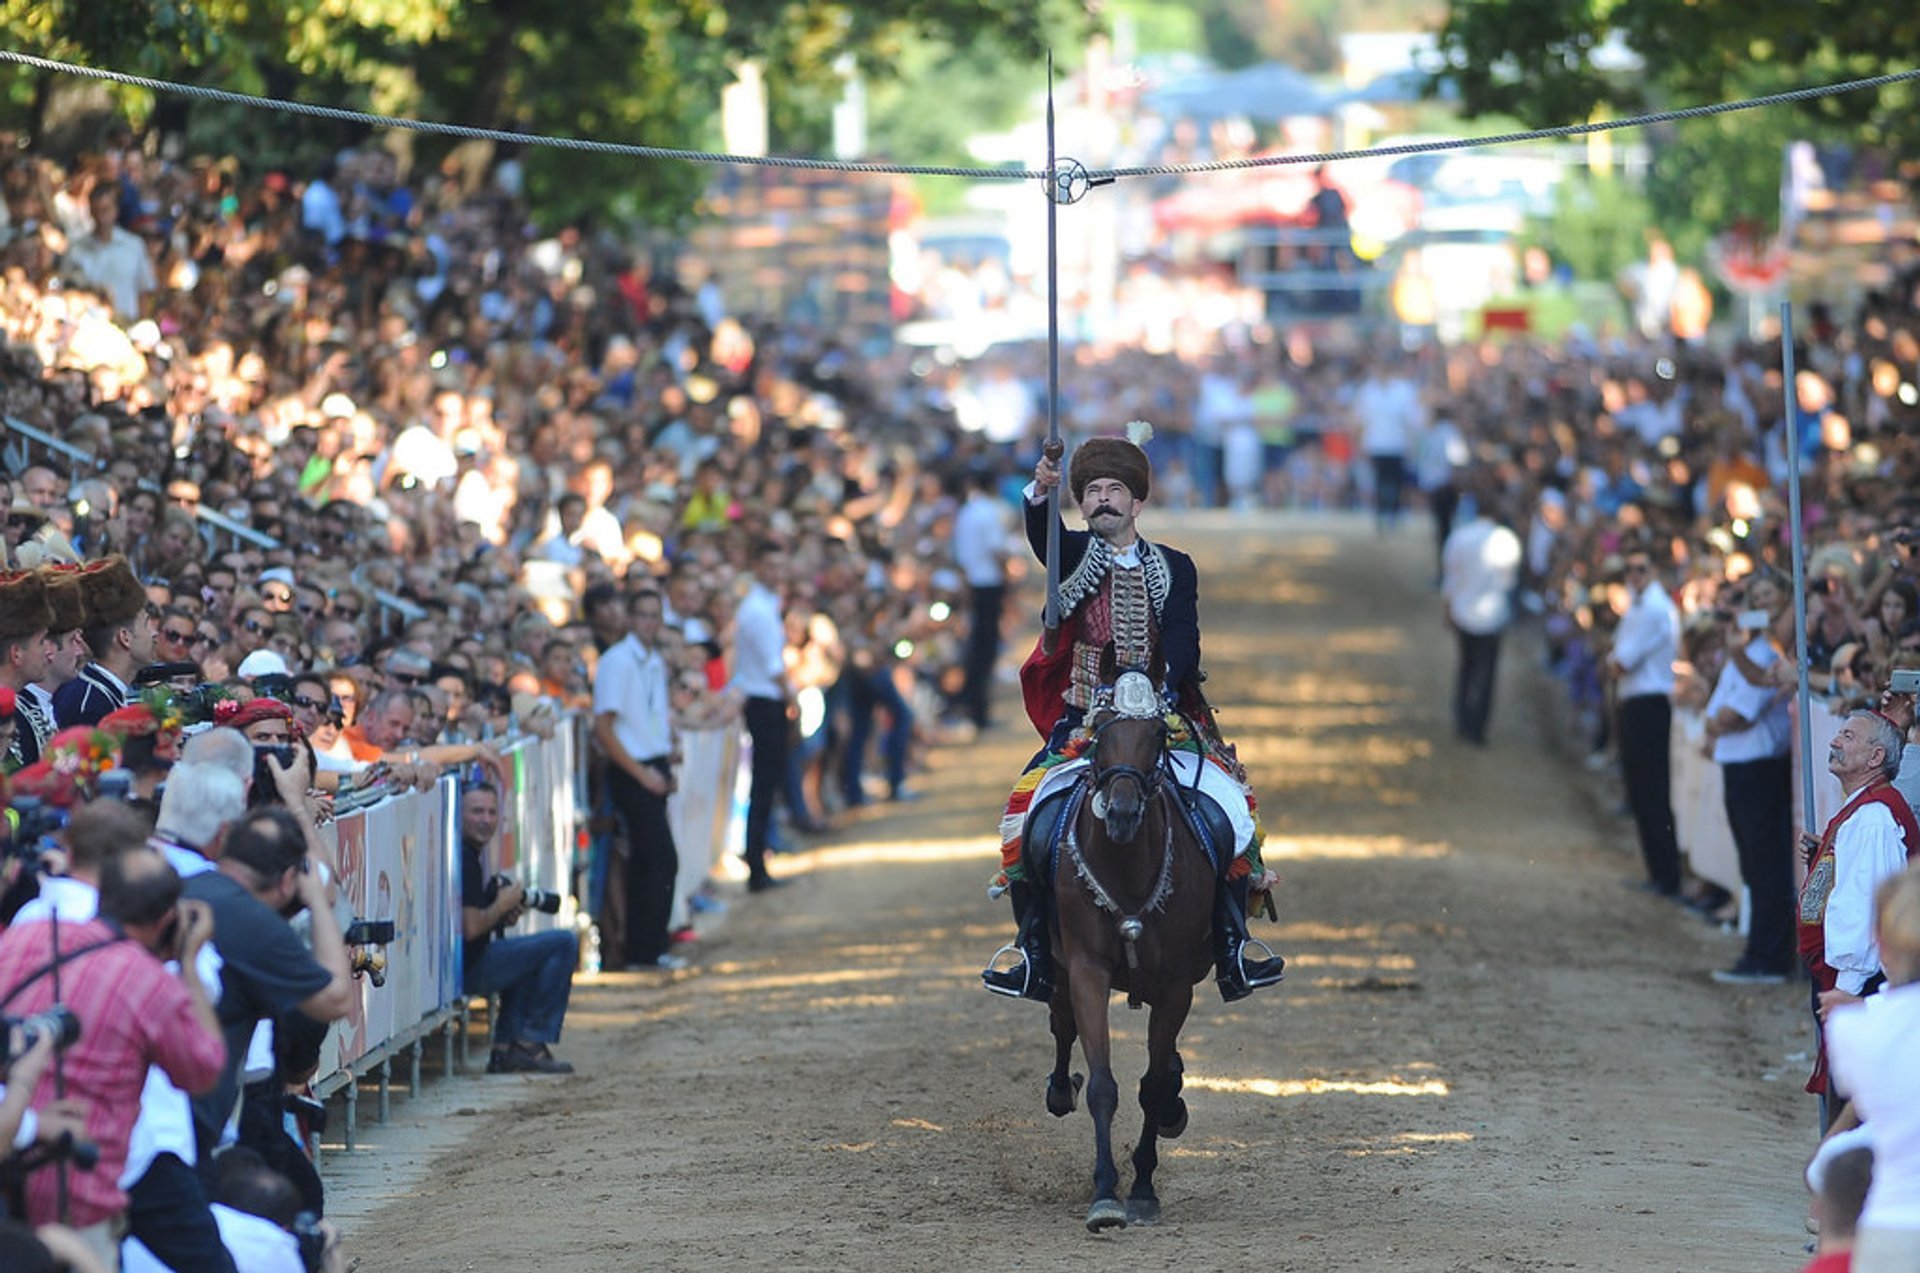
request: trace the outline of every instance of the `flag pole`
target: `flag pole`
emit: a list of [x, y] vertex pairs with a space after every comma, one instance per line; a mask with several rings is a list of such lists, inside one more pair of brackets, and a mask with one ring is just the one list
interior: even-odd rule
[[[1059, 317], [1057, 216], [1059, 196], [1056, 160], [1053, 56], [1049, 50], [1047, 61], [1046, 139], [1047, 152], [1043, 191], [1047, 206], [1048, 360], [1047, 436], [1042, 453], [1058, 467], [1065, 452], [1059, 429]], [[1060, 580], [1061, 484], [1057, 482], [1048, 492], [1048, 528], [1046, 548], [1047, 587], [1043, 620], [1042, 651], [1050, 655], [1054, 650], [1061, 621]]]
[[1803, 832], [1816, 835], [1809, 674], [1807, 663], [1807, 612], [1800, 470], [1802, 453], [1801, 424], [1797, 392], [1792, 303], [1789, 298], [1780, 304], [1784, 406], [1785, 410], [1790, 528], [1790, 551], [1795, 627], [1798, 719]]

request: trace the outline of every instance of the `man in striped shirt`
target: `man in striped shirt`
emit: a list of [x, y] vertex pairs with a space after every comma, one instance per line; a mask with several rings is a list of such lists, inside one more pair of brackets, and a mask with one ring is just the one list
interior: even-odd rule
[[[212, 936], [211, 914], [204, 905], [180, 901], [180, 878], [156, 850], [138, 845], [109, 858], [101, 870], [99, 919], [82, 923], [36, 922], [15, 926], [0, 935], [0, 1010], [15, 1016], [40, 1012], [59, 1002], [79, 1019], [81, 1036], [37, 1087], [33, 1105], [42, 1106], [55, 1097], [57, 1075], [66, 1098], [86, 1102], [86, 1135], [100, 1149], [97, 1163], [86, 1171], [64, 1162], [31, 1173], [25, 1186], [27, 1219], [35, 1225], [64, 1219], [114, 1268], [127, 1198], [118, 1185], [149, 1064], [158, 1066], [185, 1091], [205, 1091], [217, 1078], [227, 1053], [207, 991], [193, 971], [198, 950]], [[178, 946], [182, 974], [167, 973], [160, 959]], [[66, 1215], [58, 1215], [62, 1176], [66, 1185]]]

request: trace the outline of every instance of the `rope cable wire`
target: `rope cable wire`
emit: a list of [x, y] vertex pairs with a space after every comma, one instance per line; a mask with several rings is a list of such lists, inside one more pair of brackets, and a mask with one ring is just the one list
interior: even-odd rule
[[[78, 65], [0, 48], [0, 62], [101, 80], [161, 93], [178, 94], [247, 107], [309, 116], [365, 126], [633, 158], [677, 160], [689, 163], [986, 180], [1047, 180], [1046, 170], [965, 166], [935, 166], [839, 160], [824, 157], [754, 156], [529, 133], [399, 117], [236, 92]], [[1175, 165], [1152, 165], [1089, 170], [1090, 184], [1100, 185], [1127, 178], [1177, 176], [1299, 165], [1315, 166], [1362, 158], [1379, 158], [1500, 146], [1626, 130], [1879, 88], [1920, 79], [1920, 68], [1728, 101], [1606, 120], [1468, 138], [1434, 140], [1390, 146], [1301, 154], [1267, 155]]]

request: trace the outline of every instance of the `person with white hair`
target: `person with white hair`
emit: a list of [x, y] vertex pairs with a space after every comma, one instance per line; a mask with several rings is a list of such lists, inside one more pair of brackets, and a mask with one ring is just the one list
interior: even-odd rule
[[[1822, 837], [1802, 836], [1802, 849], [1809, 868], [1798, 899], [1798, 950], [1810, 974], [1822, 1019], [1832, 1007], [1871, 995], [1886, 981], [1874, 926], [1874, 898], [1882, 882], [1900, 873], [1920, 846], [1920, 828], [1905, 798], [1891, 784], [1901, 765], [1905, 731], [1890, 717], [1877, 710], [1859, 710], [1848, 716], [1829, 746], [1828, 767], [1841, 784], [1845, 802], [1829, 822]], [[1823, 1096], [1829, 1123], [1841, 1106], [1829, 1081], [1824, 1030], [1807, 1091]]]

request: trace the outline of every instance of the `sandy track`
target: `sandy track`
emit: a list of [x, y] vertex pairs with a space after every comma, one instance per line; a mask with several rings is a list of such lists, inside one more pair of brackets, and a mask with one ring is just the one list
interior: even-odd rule
[[[1091, 1238], [1083, 1229], [1092, 1144], [1085, 1114], [1056, 1123], [1040, 1100], [1051, 1053], [1043, 1008], [984, 995], [975, 972], [1010, 926], [1005, 905], [984, 900], [998, 802], [1033, 741], [1023, 721], [936, 756], [921, 804], [870, 812], [833, 847], [783, 863], [799, 882], [773, 895], [740, 899], [693, 974], [670, 984], [612, 975], [578, 987], [564, 1051], [583, 1071], [571, 1080], [465, 1079], [442, 1085], [342, 1173], [335, 1190], [364, 1270], [482, 1270], [526, 1260], [544, 1270], [1083, 1268], [1095, 1258], [1146, 1268], [1325, 1270], [1766, 1270], [1798, 1267], [1803, 1207], [1797, 1176], [1813, 1117], [1791, 1054], [1807, 1046], [1795, 989], [1744, 992], [1713, 986], [1704, 973], [1733, 959], [1735, 942], [1619, 885], [1634, 870], [1628, 829], [1555, 737], [1553, 704], [1509, 641], [1490, 749], [1456, 748], [1447, 727], [1452, 648], [1438, 622], [1424, 530], [1382, 542], [1359, 520], [1162, 516], [1160, 526], [1201, 560], [1210, 688], [1260, 790], [1282, 888], [1282, 925], [1260, 927], [1291, 961], [1287, 984], [1229, 1008], [1204, 986], [1183, 1038], [1192, 1128], [1163, 1158], [1164, 1225]], [[1131, 1148], [1146, 1017], [1116, 1004], [1117, 1147]], [[446, 1148], [419, 1177], [379, 1162]]]

